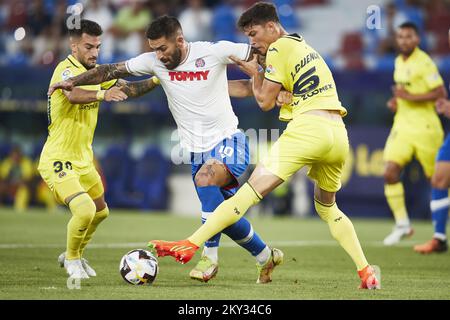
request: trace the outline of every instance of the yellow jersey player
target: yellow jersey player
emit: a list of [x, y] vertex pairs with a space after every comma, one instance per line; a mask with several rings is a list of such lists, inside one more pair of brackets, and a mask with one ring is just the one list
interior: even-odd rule
[[[289, 106], [283, 107], [281, 116], [286, 120], [290, 120], [286, 129], [273, 146], [266, 159], [257, 165], [250, 178], [233, 197], [223, 202], [215, 211], [202, 227], [186, 240], [172, 242], [156, 240], [150, 242], [148, 246], [156, 250], [159, 256], [172, 255], [180, 262], [185, 263], [191, 259], [200, 245], [213, 235], [239, 220], [251, 207], [304, 166], [310, 167], [308, 174], [315, 182], [315, 207], [320, 217], [327, 222], [333, 236], [350, 256], [355, 264], [361, 280], [360, 288], [375, 289], [381, 287], [374, 268], [368, 264], [351, 221], [335, 204], [335, 195], [342, 185], [340, 179], [343, 166], [349, 150], [348, 136], [342, 118], [347, 112], [339, 101], [333, 77], [323, 58], [297, 34], [288, 34], [281, 25], [275, 8], [272, 4], [259, 2], [243, 13], [237, 25], [249, 38], [251, 44], [261, 55], [266, 56], [266, 72], [258, 72], [257, 57], [248, 62], [233, 58], [242, 70], [251, 76], [254, 96], [262, 110], [267, 111], [273, 109], [278, 94], [283, 88], [293, 94], [293, 99]], [[271, 257], [261, 268], [267, 282], [270, 281], [274, 267], [282, 262], [283, 258], [279, 251], [273, 249]]]
[[443, 141], [443, 131], [441, 123], [435, 109], [435, 101], [440, 98], [445, 98], [447, 94], [443, 81], [436, 66], [427, 54], [418, 47], [420, 42], [417, 27], [413, 24], [408, 22], [399, 26], [396, 33], [396, 40], [400, 53], [395, 62], [393, 97], [388, 101], [388, 107], [395, 112], [394, 123], [384, 149], [385, 170], [384, 174], [385, 184], [385, 196], [395, 219], [395, 226], [390, 234], [384, 240], [384, 244], [389, 246], [397, 243], [403, 238], [413, 234], [405, 204], [404, 189], [400, 179], [403, 168], [412, 160], [413, 156], [420, 162], [428, 179], [433, 175], [436, 155]]
[[[94, 164], [92, 145], [94, 133], [96, 126], [100, 101], [121, 101], [131, 96], [138, 96], [147, 92], [155, 87], [157, 82], [151, 79], [134, 82], [127, 82], [123, 80], [111, 80], [100, 85], [86, 86], [69, 91], [57, 90], [48, 97], [48, 137], [41, 154], [38, 169], [42, 177], [52, 191], [57, 201], [68, 206], [72, 215], [67, 227], [67, 249], [58, 258], [60, 265], [65, 267], [70, 277], [76, 279], [88, 278], [97, 274], [82, 257], [85, 248], [91, 239], [97, 227], [109, 215], [109, 210], [105, 202], [103, 184]], [[102, 28], [96, 23], [89, 20], [81, 20], [80, 28], [69, 30], [71, 50], [72, 54], [58, 64], [53, 74], [50, 85], [79, 74], [95, 67], [101, 43]]]

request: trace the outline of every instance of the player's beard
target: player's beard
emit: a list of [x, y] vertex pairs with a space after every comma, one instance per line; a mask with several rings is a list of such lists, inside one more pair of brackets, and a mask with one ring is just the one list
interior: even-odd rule
[[409, 57], [414, 51], [416, 47], [412, 47], [414, 48], [407, 48], [401, 49], [401, 54], [406, 57]]
[[85, 60], [81, 61], [82, 60], [76, 59], [86, 68], [84, 69], [88, 70], [92, 69], [96, 67], [96, 61], [97, 63], [96, 59], [95, 62], [91, 63]]
[[86, 69], [87, 70], [88, 70], [92, 69], [96, 67], [96, 59], [95, 62], [91, 63], [87, 62], [83, 64]]
[[177, 48], [176, 48], [174, 53], [171, 57], [171, 62], [165, 66], [167, 69], [172, 70], [176, 68], [180, 63], [181, 62], [181, 58], [182, 52], [181, 54], [181, 49]]

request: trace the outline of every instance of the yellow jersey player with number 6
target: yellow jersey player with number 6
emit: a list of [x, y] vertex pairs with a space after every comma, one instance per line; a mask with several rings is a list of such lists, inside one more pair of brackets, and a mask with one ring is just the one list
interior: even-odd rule
[[[52, 191], [57, 201], [68, 206], [72, 215], [67, 227], [67, 244], [66, 251], [59, 256], [58, 260], [61, 266], [66, 268], [70, 278], [77, 279], [84, 279], [97, 274], [82, 257], [85, 248], [91, 239], [97, 227], [109, 215], [109, 210], [104, 198], [104, 188], [100, 177], [94, 165], [92, 144], [97, 121], [99, 105], [102, 100], [111, 101], [121, 101], [126, 99], [130, 96], [138, 96], [147, 92], [156, 86], [154, 78], [136, 82], [129, 82], [122, 80], [111, 80], [98, 85], [85, 86], [81, 88], [75, 88], [71, 91], [57, 90], [48, 97], [48, 137], [41, 154], [38, 169], [42, 177]], [[69, 30], [71, 48], [72, 54], [58, 64], [53, 74], [50, 85], [80, 74], [95, 67], [101, 43], [100, 38], [102, 30], [98, 24], [89, 20], [81, 20], [79, 28]]]
[[[318, 214], [328, 225], [332, 235], [350, 256], [355, 264], [361, 281], [360, 289], [376, 289], [381, 287], [374, 268], [368, 264], [351, 221], [336, 205], [335, 195], [341, 186], [340, 176], [349, 150], [347, 133], [342, 117], [346, 115], [346, 110], [339, 101], [334, 81], [331, 72], [322, 57], [297, 34], [288, 34], [281, 25], [274, 5], [262, 2], [258, 2], [243, 13], [237, 25], [248, 37], [253, 48], [266, 58], [266, 71], [260, 73], [256, 54], [251, 62], [242, 61], [235, 57], [230, 57], [241, 69], [251, 77], [253, 93], [260, 108], [264, 111], [273, 109], [280, 90], [285, 89], [293, 94], [292, 102], [281, 109], [280, 119], [290, 121], [285, 131], [274, 144], [265, 160], [258, 164], [247, 183], [243, 185], [233, 197], [223, 202], [208, 219], [205, 224], [186, 240], [172, 242], [159, 240], [150, 241], [149, 246], [155, 249], [159, 256], [172, 255], [181, 263], [188, 262], [202, 243], [218, 232], [240, 219], [250, 207], [256, 204], [265, 196], [303, 167], [309, 167], [308, 175], [315, 181], [315, 207]], [[277, 250], [273, 249], [271, 259], [261, 268], [267, 282], [271, 281], [273, 268], [283, 262], [283, 255]]]

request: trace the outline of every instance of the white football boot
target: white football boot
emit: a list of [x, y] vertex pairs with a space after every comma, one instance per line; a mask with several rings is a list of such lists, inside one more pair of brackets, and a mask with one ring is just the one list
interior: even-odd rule
[[81, 261], [82, 266], [89, 277], [96, 277], [96, 273], [94, 269], [90, 266], [88, 265], [88, 261], [86, 259], [82, 258]]
[[399, 243], [403, 238], [412, 236], [414, 232], [414, 229], [409, 225], [402, 226], [396, 225], [395, 226], [392, 231], [383, 241], [384, 245], [387, 246], [391, 246]]
[[75, 279], [88, 279], [89, 277], [87, 273], [85, 271], [81, 263], [81, 259], [77, 259], [73, 260], [65, 260], [64, 262], [64, 266], [70, 278]]
[[[87, 260], [83, 258], [81, 260], [82, 267], [89, 277], [96, 277], [96, 271], [89, 265]], [[65, 252], [64, 252], [60, 254], [58, 258], [58, 262], [60, 265], [60, 267], [64, 267], [65, 256]]]

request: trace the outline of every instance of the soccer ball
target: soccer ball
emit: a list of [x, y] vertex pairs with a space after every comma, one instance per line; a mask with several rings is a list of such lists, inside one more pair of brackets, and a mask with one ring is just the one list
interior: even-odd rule
[[120, 262], [120, 268], [119, 266], [120, 273], [123, 279], [127, 282], [134, 285], [148, 285], [152, 284], [156, 277], [159, 269], [158, 266], [158, 262], [155, 256], [150, 252], [146, 250], [142, 249], [137, 249], [130, 251], [123, 256]]

